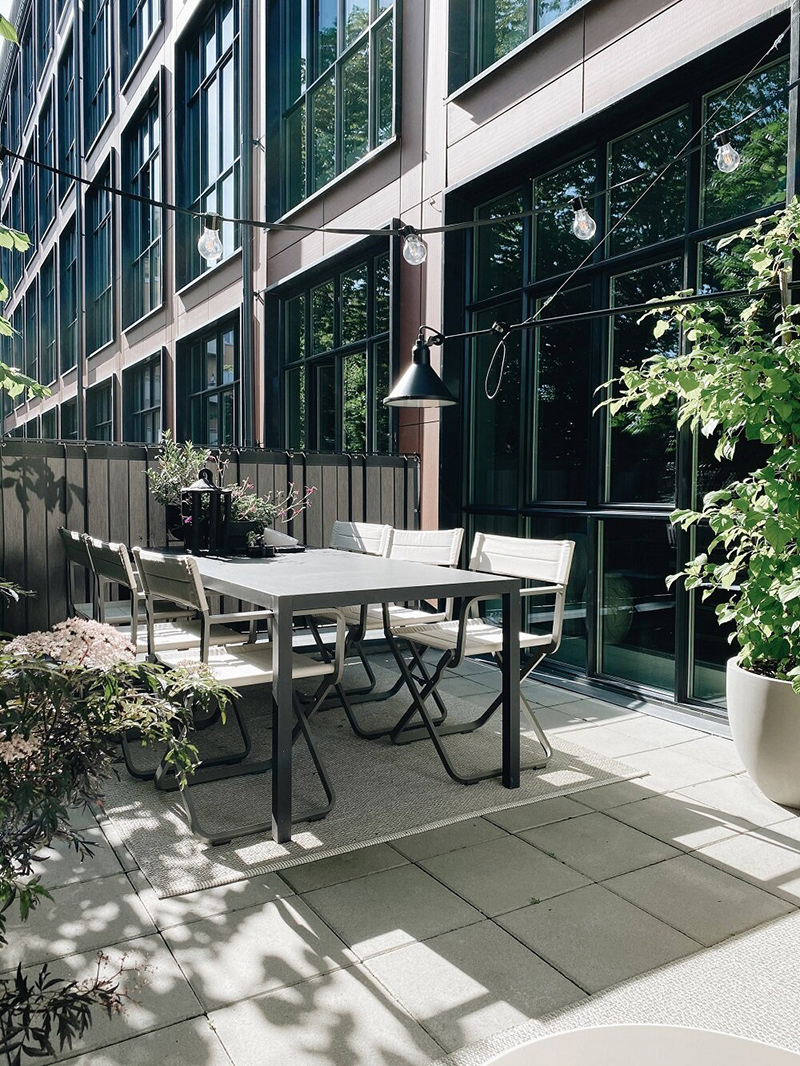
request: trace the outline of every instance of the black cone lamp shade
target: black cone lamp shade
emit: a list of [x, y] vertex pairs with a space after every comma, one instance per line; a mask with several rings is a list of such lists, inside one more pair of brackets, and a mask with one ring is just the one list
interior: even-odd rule
[[430, 347], [422, 339], [418, 339], [412, 351], [412, 362], [397, 382], [391, 392], [383, 401], [388, 407], [439, 407], [453, 405], [458, 403], [430, 363]]

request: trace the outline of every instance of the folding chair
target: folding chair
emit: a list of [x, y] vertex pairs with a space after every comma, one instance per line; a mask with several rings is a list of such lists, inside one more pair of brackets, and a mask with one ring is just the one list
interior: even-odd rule
[[[67, 559], [67, 589], [69, 614], [87, 619], [94, 619], [96, 614], [97, 593], [96, 589], [97, 581], [93, 566], [83, 534], [60, 526], [59, 532]], [[75, 602], [75, 571], [76, 567], [86, 570], [90, 576], [90, 602]]]
[[[255, 621], [273, 616], [269, 610], [248, 611], [222, 615], [211, 614], [195, 558], [188, 556], [170, 557], [136, 548], [134, 552], [148, 607], [148, 631], [153, 629], [151, 606], [157, 596], [194, 609], [200, 618], [201, 630], [199, 643], [191, 649], [155, 652], [156, 660], [169, 667], [191, 662], [204, 663], [219, 682], [238, 688], [255, 685], [270, 685], [274, 679], [272, 645], [251, 643], [233, 646], [212, 646], [211, 625], [236, 621]], [[309, 712], [304, 710], [295, 693], [293, 703], [297, 722], [293, 730], [293, 741], [302, 733], [326, 796], [326, 804], [293, 816], [293, 823], [321, 819], [331, 810], [335, 801], [334, 790], [317, 749], [308, 720], [333, 687], [338, 686], [341, 677], [346, 628], [342, 617], [337, 621], [336, 651], [333, 657], [327, 654], [323, 661], [295, 654], [291, 657], [293, 679], [320, 678]], [[226, 843], [235, 838], [271, 830], [271, 818], [258, 822], [246, 823], [234, 829], [211, 830], [200, 823], [191, 794], [191, 790], [202, 784], [247, 774], [263, 773], [272, 769], [272, 760], [258, 762], [200, 767], [181, 791], [181, 797], [191, 831], [202, 841], [212, 844]], [[156, 788], [173, 791], [177, 785], [169, 775], [169, 767], [163, 762], [155, 773]]]
[[[414, 561], [451, 568], [458, 563], [464, 532], [463, 527], [454, 529], [413, 531], [394, 529], [384, 554], [388, 558]], [[402, 676], [385, 692], [374, 693], [377, 682], [362, 643], [367, 633], [385, 629], [382, 605], [341, 608], [348, 627], [347, 648], [356, 650], [367, 674], [369, 683], [366, 687], [346, 691], [349, 704], [364, 702], [382, 702], [395, 695], [406, 684]], [[452, 603], [448, 601], [445, 611], [435, 612], [419, 607], [396, 604], [389, 604], [389, 618], [394, 629], [444, 620], [450, 617]], [[387, 735], [391, 729], [364, 730], [345, 703], [350, 723], [357, 735], [365, 739], [374, 739]], [[443, 720], [448, 712], [437, 695], [433, 694]], [[315, 641], [320, 645], [322, 640], [313, 619], [311, 628]], [[314, 617], [329, 618], [328, 612], [321, 611]]]
[[388, 525], [336, 520], [333, 524], [328, 547], [334, 549], [381, 556], [386, 554], [392, 535], [392, 527]]
[[[456, 770], [442, 742], [444, 736], [472, 732], [487, 723], [501, 705], [502, 695], [498, 696], [485, 711], [474, 720], [444, 725], [434, 721], [426, 704], [427, 697], [435, 695], [445, 670], [457, 668], [465, 657], [490, 654], [501, 665], [503, 650], [502, 629], [476, 616], [477, 603], [497, 598], [490, 595], [471, 598], [462, 602], [458, 618], [424, 625], [391, 629], [389, 611], [384, 607], [384, 619], [390, 644], [412, 698], [412, 704], [389, 734], [395, 743], [409, 743], [429, 735], [448, 774], [457, 782], [468, 784], [500, 775], [500, 768], [467, 777]], [[521, 597], [553, 595], [555, 599], [551, 632], [545, 634], [519, 633], [520, 647], [527, 652], [521, 664], [520, 681], [524, 680], [547, 656], [554, 653], [560, 645], [566, 592], [574, 547], [573, 541], [534, 540], [477, 533], [474, 541], [469, 565], [472, 570], [514, 577], [539, 583], [521, 590]], [[520, 705], [543, 749], [544, 759], [523, 769], [542, 769], [552, 756], [552, 748], [524, 694], [520, 693]], [[397, 647], [398, 636], [412, 647], [415, 663], [424, 679], [420, 688]], [[439, 661], [430, 674], [418, 650], [422, 647], [442, 651]], [[422, 720], [422, 727], [411, 727], [410, 722], [418, 713]]]

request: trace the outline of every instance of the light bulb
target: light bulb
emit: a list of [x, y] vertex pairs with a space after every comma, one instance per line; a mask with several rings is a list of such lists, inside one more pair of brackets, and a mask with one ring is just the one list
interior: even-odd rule
[[577, 197], [573, 199], [571, 206], [574, 212], [574, 216], [571, 228], [574, 236], [583, 241], [589, 241], [594, 237], [597, 227], [596, 223], [587, 210], [581, 197]]
[[717, 149], [715, 160], [716, 165], [719, 170], [724, 173], [732, 173], [737, 169], [741, 161], [741, 154], [731, 145], [728, 132], [724, 131], [716, 135], [714, 139]]
[[223, 257], [224, 251], [219, 231], [220, 227], [219, 217], [215, 215], [206, 215], [204, 229], [197, 243], [198, 252], [207, 262], [214, 263]]
[[424, 240], [411, 227], [407, 227], [404, 236], [403, 257], [409, 264], [417, 266], [423, 264], [427, 258], [428, 249]]

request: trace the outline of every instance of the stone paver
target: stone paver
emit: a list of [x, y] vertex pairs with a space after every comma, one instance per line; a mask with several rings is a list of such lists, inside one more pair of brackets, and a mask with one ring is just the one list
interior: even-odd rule
[[632, 753], [625, 759], [630, 765], [646, 771], [656, 777], [670, 782], [671, 790], [680, 790], [690, 786], [728, 776], [728, 771], [682, 754], [677, 747], [656, 748], [651, 750]]
[[570, 731], [567, 739], [592, 751], [610, 758], [623, 758], [638, 752], [652, 748], [658, 748], [658, 741], [649, 741], [644, 738], [634, 738], [623, 732], [616, 725], [604, 723], [594, 725], [590, 725]]
[[160, 1066], [209, 1066], [231, 1066], [231, 1061], [207, 1017], [201, 1017], [181, 1022], [123, 1042], [70, 1059], [70, 1066], [152, 1066], [156, 1063]]
[[685, 855], [605, 881], [604, 886], [704, 945], [710, 946], [728, 937], [790, 912], [792, 907], [772, 896], [689, 855]]
[[576, 794], [576, 798], [581, 804], [597, 810], [608, 810], [614, 807], [636, 802], [659, 795], [668, 790], [668, 783], [663, 781], [664, 788], [655, 787], [652, 775], [640, 778], [616, 782], [585, 790]]
[[735, 774], [744, 772], [744, 767], [736, 752], [732, 741], [719, 736], [707, 734], [703, 734], [698, 738], [678, 745], [677, 750], [681, 753], [709, 764], [718, 766]]
[[342, 942], [300, 897], [293, 897], [243, 910], [221, 914], [183, 926], [171, 927], [164, 932], [164, 937], [204, 1006], [209, 1009], [277, 988], [301, 983], [312, 977], [353, 963], [355, 958]]
[[697, 805], [704, 806], [712, 812], [722, 812], [745, 828], [762, 827], [789, 819], [794, 812], [770, 801], [758, 789], [752, 780], [745, 776], [730, 776], [720, 780], [677, 789]]
[[51, 901], [43, 900], [23, 925], [16, 909], [10, 910], [7, 931], [8, 945], [0, 951], [0, 971], [21, 962], [25, 965], [98, 949], [153, 932], [156, 926], [124, 873], [111, 876], [73, 883], [54, 890]]
[[539, 826], [587, 814], [587, 808], [580, 802], [568, 796], [561, 796], [519, 806], [486, 815], [485, 818], [510, 832], [519, 832]]
[[500, 917], [497, 922], [587, 992], [592, 993], [699, 950], [699, 944], [599, 885], [591, 885]]
[[544, 899], [573, 889], [587, 883], [587, 879], [581, 874], [548, 856], [517, 837], [507, 836], [495, 840], [423, 861], [421, 865], [459, 895], [490, 916], [519, 908], [531, 903], [532, 899]]
[[392, 841], [392, 847], [410, 860], [416, 862], [437, 855], [467, 847], [495, 838], [505, 836], [504, 830], [496, 823], [496, 819], [490, 817], [470, 819]]
[[[481, 914], [417, 866], [407, 865], [314, 891], [303, 897], [348, 946], [362, 959], [374, 954], [418, 940], [426, 940], [433, 936], [481, 920]], [[453, 854], [465, 854], [466, 849]]]
[[542, 850], [594, 880], [600, 880], [654, 863], [679, 854], [674, 848], [625, 825], [601, 812], [593, 812], [581, 817], [537, 828], [521, 834], [523, 838]]
[[301, 893], [335, 884], [401, 865], [406, 861], [387, 844], [378, 844], [369, 847], [289, 868], [282, 871], [279, 876], [297, 892]]
[[40, 851], [41, 861], [34, 862], [32, 871], [50, 890], [69, 884], [121, 873], [123, 867], [103, 831], [95, 822], [94, 827], [86, 828], [81, 832], [81, 836], [92, 848], [91, 855], [82, 860], [74, 847], [61, 840], [55, 841], [52, 846]]
[[246, 880], [167, 898], [159, 899], [144, 875], [138, 870], [127, 875], [158, 929], [162, 930], [177, 925], [183, 925], [218, 914], [240, 910], [293, 895], [293, 890], [276, 874], [257, 875]]
[[505, 1028], [561, 1008], [585, 996], [582, 991], [492, 922], [485, 921], [370, 959], [366, 965], [399, 1001], [433, 1036], [446, 1050], [451, 1051]]
[[690, 851], [737, 834], [753, 827], [748, 824], [694, 802], [686, 795], [679, 793], [668, 793], [639, 801], [608, 809], [609, 816], [682, 850]]
[[360, 967], [337, 972], [296, 986], [243, 1002], [211, 1014], [211, 1022], [236, 1066], [321, 1066], [325, 1064], [355, 1066], [425, 1066], [442, 1055], [442, 1049], [390, 996], [372, 974]]
[[742, 834], [701, 849], [694, 854], [699, 858], [780, 897], [800, 907], [800, 819], [794, 818], [747, 834]]

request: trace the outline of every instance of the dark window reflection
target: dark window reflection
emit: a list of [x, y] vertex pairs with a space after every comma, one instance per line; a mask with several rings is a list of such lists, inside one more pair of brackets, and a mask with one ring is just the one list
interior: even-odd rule
[[[556, 661], [585, 671], [587, 638], [586, 617], [587, 585], [596, 569], [594, 559], [590, 559], [586, 520], [576, 516], [560, 517], [549, 517], [535, 515], [530, 518], [530, 536], [535, 539], [558, 540], [570, 540], [574, 542], [573, 559], [566, 594], [562, 641], [559, 649], [551, 659]], [[552, 624], [553, 597], [534, 597], [526, 601], [526, 619], [529, 631], [549, 631]]]
[[[624, 409], [614, 415], [609, 414], [609, 499], [616, 502], [673, 502], [675, 494], [676, 414], [674, 403], [664, 402], [646, 410]], [[617, 378], [623, 368], [638, 366], [653, 355], [678, 355], [678, 330], [672, 329], [657, 340], [653, 335], [654, 320], [649, 319], [639, 325], [640, 314], [633, 313], [615, 316], [612, 320], [611, 337], [611, 378]], [[657, 296], [670, 296], [682, 287], [682, 262], [677, 259], [612, 278], [612, 303], [617, 306], [642, 303]]]
[[666, 589], [665, 578], [678, 570], [675, 545], [675, 531], [666, 517], [662, 519], [630, 520], [624, 519], [602, 521], [602, 578], [600, 599], [601, 609], [602, 673], [669, 692], [674, 691], [675, 651], [675, 591]]
[[570, 232], [573, 214], [570, 204], [572, 199], [577, 196], [583, 197], [591, 213], [596, 216], [599, 212], [592, 199], [595, 186], [597, 160], [593, 157], [587, 157], [534, 181], [534, 208], [543, 210], [535, 216], [535, 277], [539, 280], [574, 268], [583, 260], [591, 246], [574, 238]]
[[[522, 269], [523, 221], [518, 220], [490, 226], [477, 227], [475, 231], [475, 299], [482, 299], [522, 287]], [[479, 219], [497, 218], [521, 213], [525, 208], [522, 191], [516, 191], [478, 209], [475, 216]]]
[[[587, 494], [589, 420], [591, 416], [593, 386], [590, 375], [591, 322], [584, 321], [543, 327], [537, 331], [537, 347], [535, 401], [535, 497], [539, 500], [562, 501], [585, 501]], [[543, 311], [541, 318], [580, 313], [591, 308], [591, 289], [587, 286], [561, 295], [557, 303]]]
[[609, 210], [610, 226], [615, 225], [629, 208], [634, 209], [617, 227], [610, 238], [612, 253], [617, 254], [673, 237], [683, 232], [685, 226], [687, 165], [685, 160], [674, 165], [660, 180], [657, 194], [647, 196], [634, 208], [634, 204], [657, 172], [664, 166], [665, 161], [677, 155], [685, 146], [689, 138], [688, 113], [681, 112], [650, 125], [630, 136], [613, 143], [610, 151], [609, 186], [637, 177], [609, 195]]
[[[471, 499], [475, 503], [516, 505], [518, 501], [520, 464], [520, 344], [522, 333], [516, 332], [509, 337], [502, 384], [495, 400], [488, 399], [485, 392], [485, 378], [496, 343], [492, 336], [475, 339], [472, 358]], [[521, 318], [518, 300], [475, 315], [475, 329], [487, 328], [497, 319], [513, 322]], [[496, 384], [499, 358], [493, 369], [490, 385]]]

